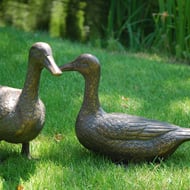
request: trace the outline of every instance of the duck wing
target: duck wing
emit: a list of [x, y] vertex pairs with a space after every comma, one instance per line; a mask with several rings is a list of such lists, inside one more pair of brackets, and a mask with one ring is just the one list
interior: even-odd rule
[[156, 121], [157, 120], [151, 120], [144, 118], [141, 117], [124, 114], [116, 114], [118, 113], [109, 114], [105, 113], [99, 120], [97, 131], [98, 133], [106, 138], [114, 140], [149, 140], [156, 137], [160, 136], [169, 132], [174, 131], [179, 129], [179, 127], [168, 123]]
[[16, 104], [20, 95], [21, 91], [20, 89], [13, 88], [5, 86], [0, 86], [0, 119], [2, 119], [8, 114], [12, 111]]

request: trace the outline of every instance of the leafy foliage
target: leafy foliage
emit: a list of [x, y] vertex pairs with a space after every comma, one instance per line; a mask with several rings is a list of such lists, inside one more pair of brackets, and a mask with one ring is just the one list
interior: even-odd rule
[[176, 57], [189, 59], [190, 55], [189, 51], [190, 49], [190, 21], [189, 17], [190, 5], [190, 1], [173, 1], [171, 0], [167, 1], [167, 3], [163, 0], [159, 0], [159, 13], [157, 13], [153, 14], [153, 16], [155, 24], [155, 37], [154, 46], [163, 51], [176, 55]]
[[43, 30], [49, 31], [51, 36], [56, 37], [68, 38], [79, 41], [84, 42], [90, 41], [94, 46], [105, 47], [110, 50], [120, 50], [129, 49], [135, 51], [149, 50], [156, 52], [161, 52], [170, 55], [175, 55], [176, 58], [188, 60], [190, 56], [190, 19], [189, 15], [190, 9], [190, 0], [174, 0], [160, 0], [156, 1], [148, 0], [111, 0], [107, 1], [95, 0], [87, 1], [89, 0], [52, 0], [2, 0], [0, 3], [0, 18], [2, 18], [0, 24], [10, 24], [23, 29], [26, 31]]

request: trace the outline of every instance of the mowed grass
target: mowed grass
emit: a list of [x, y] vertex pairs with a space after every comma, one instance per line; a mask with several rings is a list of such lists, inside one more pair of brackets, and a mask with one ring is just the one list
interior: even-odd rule
[[[31, 155], [38, 159], [28, 160], [20, 155], [20, 145], [11, 144], [3, 141], [0, 142], [0, 157], [5, 160], [0, 164], [0, 189], [11, 190], [17, 188], [21, 188], [33, 190], [44, 189], [53, 190], [63, 189], [73, 190], [88, 189], [107, 190], [116, 189], [118, 190], [129, 189], [145, 190], [150, 189], [189, 189], [190, 185], [190, 142], [183, 143], [173, 155], [166, 160], [160, 163], [140, 163], [138, 164], [130, 163], [126, 166], [113, 164], [108, 158], [95, 154], [85, 149], [77, 140], [74, 127], [76, 118], [82, 102], [84, 87], [84, 81], [81, 75], [75, 72], [67, 72], [59, 77], [53, 77], [45, 68], [42, 73], [40, 85], [40, 96], [46, 106], [46, 122], [44, 128], [38, 137], [31, 142]], [[99, 58], [102, 68], [101, 79], [99, 89], [100, 100], [103, 108], [108, 112], [121, 112], [169, 122], [184, 127], [190, 127], [190, 66], [179, 64], [172, 64], [165, 59], [156, 55], [138, 54], [133, 54], [125, 52], [114, 52], [97, 49], [87, 45], [83, 45], [60, 39], [52, 39], [46, 34], [38, 32], [32, 34], [19, 31], [12, 28], [0, 28], [0, 84], [17, 88], [22, 88], [24, 83], [27, 66], [28, 52], [31, 45], [38, 41], [43, 41], [49, 43], [53, 50], [54, 58], [59, 66], [74, 59], [82, 53], [91, 53], [95, 55]]]

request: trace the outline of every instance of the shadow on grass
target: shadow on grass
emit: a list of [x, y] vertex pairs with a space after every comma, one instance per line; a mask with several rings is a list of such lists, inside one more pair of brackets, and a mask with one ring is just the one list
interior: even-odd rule
[[76, 142], [69, 142], [61, 143], [57, 143], [51, 146], [49, 146], [48, 151], [44, 152], [43, 150], [41, 154], [41, 159], [46, 162], [50, 161], [56, 164], [56, 165], [60, 165], [63, 167], [71, 166], [78, 168], [85, 168], [82, 166], [95, 167], [101, 167], [106, 164], [112, 164], [111, 160], [110, 159], [98, 154], [92, 152], [83, 147], [76, 139]]
[[75, 138], [76, 142], [74, 142], [58, 143], [55, 147], [54, 145], [49, 147], [48, 152], [42, 153], [41, 155], [41, 159], [46, 162], [50, 161], [56, 164], [56, 165], [60, 165], [64, 168], [65, 167], [71, 167], [76, 169], [76, 171], [81, 169], [81, 168], [85, 169], [85, 167], [90, 168], [101, 171], [105, 170], [107, 168], [120, 166], [124, 168], [124, 169], [135, 166], [141, 166], [145, 164], [148, 166], [154, 165], [158, 165], [169, 168], [174, 167], [174, 164], [176, 169], [181, 169], [187, 167], [189, 167], [190, 155], [189, 151], [190, 145], [186, 142], [179, 146], [177, 150], [171, 155], [166, 159], [162, 161], [162, 160], [154, 162], [148, 162], [144, 161], [136, 163], [132, 162], [124, 163], [116, 163], [112, 162], [110, 158], [106, 156], [90, 151], [82, 146]]
[[21, 155], [20, 152], [6, 150], [3, 148], [1, 148], [0, 151], [0, 155], [2, 160], [0, 163], [0, 176], [2, 183], [3, 190], [4, 189], [15, 189], [21, 182], [22, 181], [27, 181], [35, 171], [36, 165], [36, 160], [29, 160]]

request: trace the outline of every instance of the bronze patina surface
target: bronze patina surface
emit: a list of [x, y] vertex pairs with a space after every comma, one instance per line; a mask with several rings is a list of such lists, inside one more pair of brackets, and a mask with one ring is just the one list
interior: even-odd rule
[[85, 89], [83, 102], [76, 121], [76, 134], [81, 144], [88, 149], [105, 155], [109, 157], [114, 161], [118, 162], [137, 161], [152, 161], [158, 158], [162, 159], [166, 158], [174, 152], [180, 144], [190, 139], [190, 128], [183, 128], [167, 123], [148, 119], [136, 116], [119, 113], [106, 113], [102, 108], [99, 101], [98, 93], [98, 89], [100, 77], [100, 70], [101, 72], [100, 64], [97, 58], [90, 54], [82, 54], [72, 62], [64, 65], [59, 68], [63, 71], [77, 71], [83, 75], [85, 80]]
[[59, 75], [62, 73], [58, 66], [55, 63], [52, 55], [52, 51], [50, 46], [46, 43], [40, 42], [36, 42], [30, 49], [29, 54], [28, 65], [28, 69], [26, 77], [24, 86], [22, 90], [5, 86], [0, 86], [0, 140], [4, 140], [11, 143], [22, 143], [22, 149], [21, 153], [25, 155], [30, 159], [29, 142], [37, 136], [42, 129], [44, 124], [45, 118], [45, 108], [43, 103], [40, 99], [38, 95], [40, 78], [41, 72], [44, 67], [48, 69], [53, 75]]

